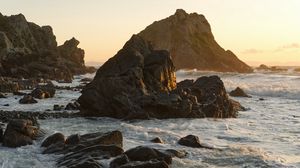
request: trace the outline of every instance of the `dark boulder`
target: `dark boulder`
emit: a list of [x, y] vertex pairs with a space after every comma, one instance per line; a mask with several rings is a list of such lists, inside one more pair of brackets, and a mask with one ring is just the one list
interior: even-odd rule
[[20, 104], [32, 104], [39, 103], [30, 95], [23, 95], [25, 96], [21, 99], [19, 101]]
[[65, 110], [79, 110], [80, 106], [80, 105], [76, 100], [75, 102], [71, 103], [73, 102], [67, 104], [65, 108]]
[[175, 68], [168, 52], [161, 50], [153, 50], [151, 45], [135, 34], [115, 56], [108, 60], [104, 65], [99, 68], [95, 77], [83, 90], [81, 95], [78, 100], [80, 107], [80, 111], [83, 116], [87, 116], [110, 117], [122, 119], [176, 118], [190, 118], [213, 117], [219, 118], [236, 117], [239, 105], [228, 98], [224, 85], [220, 78], [216, 76], [208, 77], [201, 77], [195, 81], [181, 82], [176, 86]]
[[41, 145], [43, 147], [48, 147], [53, 144], [60, 143], [64, 143], [65, 141], [65, 136], [61, 133], [56, 133], [46, 138]]
[[131, 149], [125, 152], [130, 161], [146, 161], [155, 160], [153, 159], [164, 161], [169, 164], [173, 163], [172, 162], [172, 158], [171, 156], [160, 151], [156, 149], [148, 147], [142, 146], [138, 146], [138, 147]]
[[42, 99], [46, 98], [50, 98], [54, 97], [55, 93], [56, 92], [55, 87], [52, 83], [49, 83], [45, 85], [38, 85], [38, 87], [31, 92], [31, 95], [35, 98]]
[[243, 90], [239, 87], [237, 87], [237, 88], [229, 93], [230, 96], [235, 97], [246, 97], [251, 98], [251, 96], [250, 96], [243, 91], [245, 90]]
[[36, 139], [39, 135], [39, 129], [38, 127], [34, 125], [34, 122], [30, 120], [16, 119], [10, 121], [7, 126], [5, 132], [3, 136], [3, 146], [12, 147], [18, 147], [32, 144], [34, 139]]
[[65, 142], [66, 145], [75, 145], [80, 143], [80, 135], [78, 134], [73, 134], [75, 135], [71, 135], [68, 137], [67, 138]]
[[121, 167], [121, 166], [126, 164], [130, 162], [126, 154], [123, 154], [117, 157], [113, 160], [110, 162], [110, 168], [117, 168]]
[[178, 145], [179, 144], [183, 146], [191, 147], [196, 148], [200, 148], [213, 149], [212, 147], [204, 146], [200, 143], [199, 137], [198, 137], [194, 135], [189, 135], [187, 136], [182, 138], [178, 141]]

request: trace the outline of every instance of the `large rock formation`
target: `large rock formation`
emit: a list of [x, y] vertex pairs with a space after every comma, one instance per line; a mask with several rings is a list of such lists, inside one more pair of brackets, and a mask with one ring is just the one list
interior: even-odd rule
[[21, 77], [25, 78], [36, 77], [41, 77], [51, 79], [66, 80], [70, 80], [74, 74], [80, 73], [84, 73], [87, 69], [84, 64], [84, 51], [76, 46], [80, 43], [74, 38], [65, 42], [62, 46], [57, 46], [56, 38], [53, 33], [51, 26], [43, 26], [41, 27], [33, 23], [27, 21], [22, 14], [10, 16], [3, 16], [0, 12], [0, 76]]
[[115, 56], [108, 60], [103, 66], [99, 68], [93, 81], [84, 88], [79, 99], [81, 114], [85, 116], [103, 116], [116, 118], [129, 119], [167, 118], [190, 117], [217, 117], [221, 118], [228, 117], [236, 117], [239, 104], [229, 99], [227, 95], [222, 81], [217, 76], [209, 77], [202, 77], [195, 81], [185, 81], [176, 86], [175, 68], [168, 52], [164, 50], [153, 50], [150, 44], [137, 35], [134, 35]]
[[150, 41], [155, 49], [164, 50], [168, 50], [170, 53], [176, 69], [189, 69], [208, 70], [226, 72], [252, 72], [251, 66], [250, 67], [240, 60], [237, 57], [234, 53], [228, 50], [226, 51], [216, 42], [212, 33], [210, 25], [204, 16], [196, 13], [188, 14], [183, 9], [178, 9], [175, 14], [165, 19], [155, 22], [139, 33], [145, 40]]

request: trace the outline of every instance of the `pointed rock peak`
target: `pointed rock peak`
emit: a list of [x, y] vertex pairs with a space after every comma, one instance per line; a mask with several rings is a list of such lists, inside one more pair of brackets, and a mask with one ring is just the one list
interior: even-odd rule
[[69, 40], [65, 41], [64, 46], [75, 47], [77, 47], [79, 44], [80, 42], [75, 38], [73, 37]]
[[187, 15], [188, 17], [188, 13], [185, 13], [187, 12], [182, 9], [177, 9], [175, 15], [176, 16], [180, 19], [182, 19], [186, 18]]

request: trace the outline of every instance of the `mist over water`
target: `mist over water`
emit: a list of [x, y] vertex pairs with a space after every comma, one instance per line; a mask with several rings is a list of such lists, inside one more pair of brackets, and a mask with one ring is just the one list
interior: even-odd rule
[[[84, 118], [62, 119], [49, 119], [40, 121], [41, 127], [46, 130], [49, 136], [55, 132], [61, 132], [66, 135], [76, 134], [77, 133], [81, 134], [100, 131], [103, 132], [119, 129], [123, 134], [124, 138], [124, 149], [126, 150], [139, 145], [147, 145], [158, 148], [185, 149], [188, 153], [187, 158], [173, 160], [172, 167], [176, 168], [185, 167], [189, 168], [216, 167], [220, 168], [223, 167], [279, 167], [300, 167], [300, 75], [296, 73], [291, 73], [285, 74], [257, 72], [249, 74], [204, 72], [192, 70], [190, 71], [177, 71], [177, 81], [188, 79], [195, 79], [201, 76], [208, 75], [219, 75], [222, 79], [227, 90], [230, 91], [239, 86], [252, 96], [252, 98], [232, 98], [238, 101], [249, 110], [240, 112], [238, 118], [232, 119], [180, 119], [154, 120], [127, 122], [108, 118]], [[36, 144], [14, 149], [10, 149], [3, 147], [0, 148], [0, 165], [5, 168], [22, 167], [55, 167], [55, 159], [58, 157], [54, 155], [42, 155], [40, 146], [41, 140], [34, 143]], [[70, 92], [62, 90], [54, 98], [40, 102], [36, 105], [39, 110], [50, 108], [53, 102], [64, 104], [72, 99], [76, 99], [80, 94], [79, 92]], [[220, 150], [197, 149], [184, 147], [177, 144], [178, 138], [191, 134], [199, 136], [201, 142], [205, 145], [214, 147]], [[150, 140], [158, 136], [165, 140], [165, 144], [156, 144], [150, 143]], [[8, 98], [15, 106], [6, 107], [6, 110], [12, 110], [18, 106], [13, 96]], [[74, 86], [79, 80], [86, 76], [80, 76], [73, 82]], [[30, 104], [24, 111], [33, 110]], [[107, 160], [102, 160], [103, 164], [107, 164]], [[265, 98], [262, 102], [258, 98]], [[5, 98], [0, 103], [4, 104]]]

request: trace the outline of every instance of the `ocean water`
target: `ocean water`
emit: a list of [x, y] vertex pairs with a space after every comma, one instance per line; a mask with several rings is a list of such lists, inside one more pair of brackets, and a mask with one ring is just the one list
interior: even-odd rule
[[[191, 168], [214, 167], [218, 168], [225, 167], [234, 167], [238, 168], [243, 167], [268, 167], [273, 168], [290, 167], [295, 168], [300, 167], [300, 74], [291, 72], [285, 73], [256, 72], [251, 74], [219, 73], [211, 72], [201, 72], [193, 70], [189, 71], [179, 71], [176, 73], [178, 82], [185, 79], [195, 79], [201, 76], [208, 75], [219, 75], [222, 79], [227, 90], [230, 91], [238, 86], [242, 88], [253, 97], [251, 98], [234, 98], [249, 110], [239, 113], [239, 118], [231, 119], [180, 119], [154, 120], [128, 122], [107, 118], [90, 118], [56, 119], [40, 120], [41, 127], [47, 131], [49, 135], [55, 132], [61, 132], [67, 135], [77, 133], [81, 134], [99, 131], [104, 132], [114, 130], [118, 130], [122, 131], [124, 138], [124, 146], [125, 150], [141, 145], [146, 145], [158, 148], [167, 149], [185, 149], [188, 153], [188, 157], [181, 159], [174, 158], [172, 168]], [[42, 155], [40, 145], [42, 140], [39, 140], [33, 145], [12, 149], [0, 147], [0, 165], [4, 168], [27, 167], [55, 167], [55, 159], [59, 156], [51, 155]], [[28, 111], [36, 109], [36, 111], [52, 108], [53, 102], [64, 104], [69, 101], [78, 97], [81, 93], [77, 92], [60, 91], [56, 97], [48, 100], [40, 101], [34, 108], [30, 105], [20, 107], [17, 102], [14, 96], [9, 97], [11, 105], [4, 110], [12, 110], [16, 108], [20, 110]], [[179, 138], [191, 134], [199, 136], [201, 142], [205, 145], [219, 149], [220, 150], [197, 149], [181, 146], [177, 144]], [[165, 144], [153, 144], [148, 141], [158, 136], [165, 140]], [[80, 84], [79, 79], [85, 77], [80, 75], [72, 85]], [[6, 103], [4, 99], [0, 99], [0, 105]], [[102, 160], [103, 164], [107, 164], [107, 160]], [[260, 102], [259, 98], [265, 98]]]

